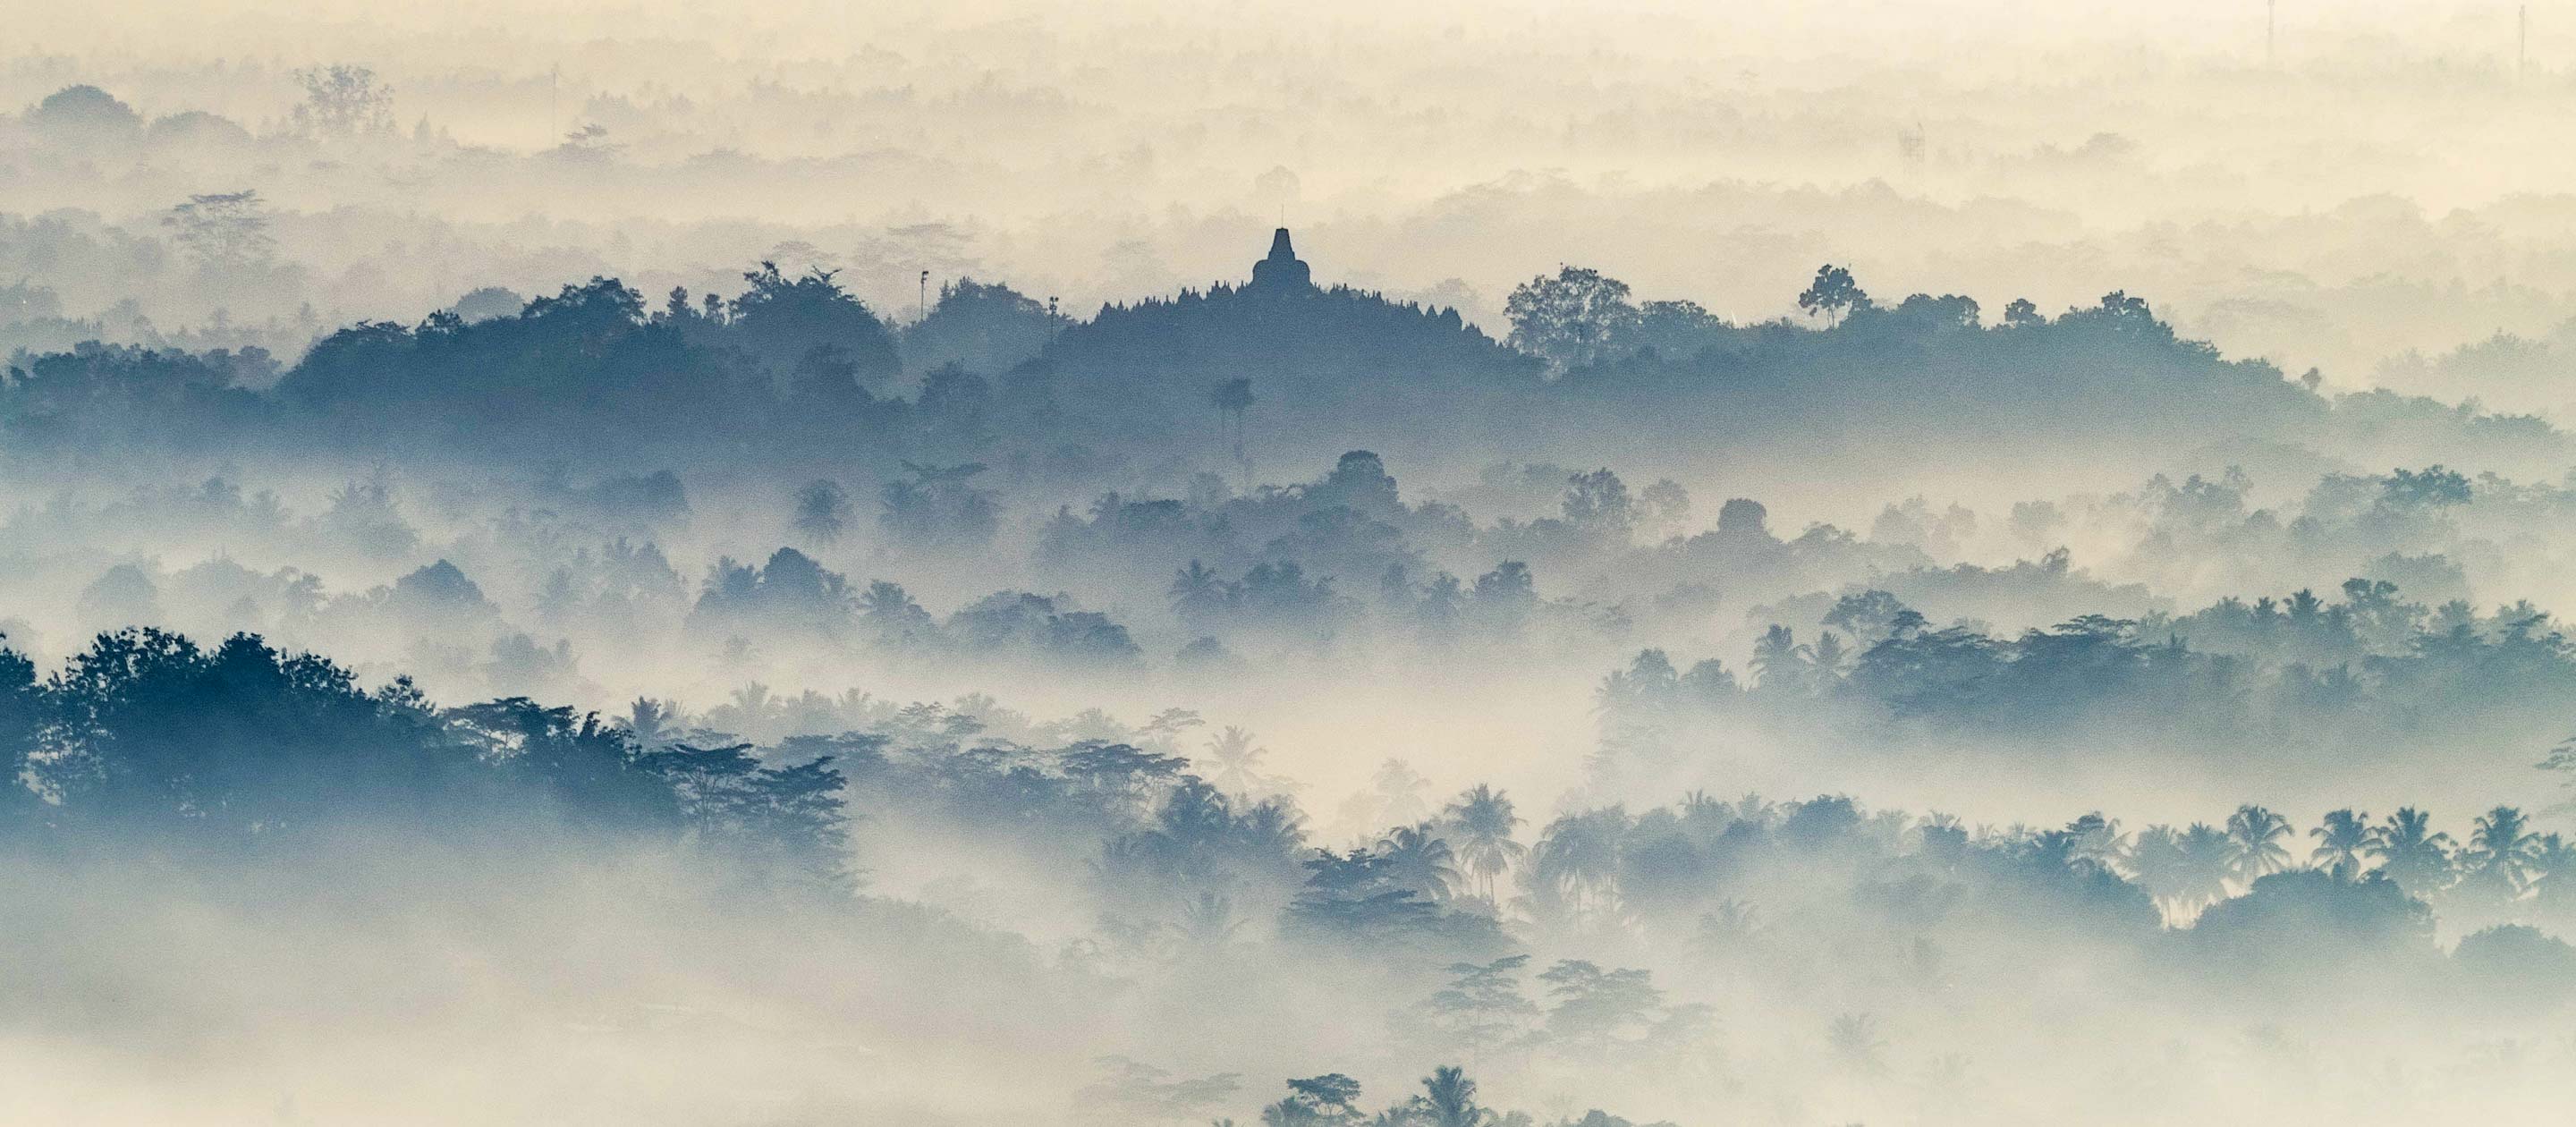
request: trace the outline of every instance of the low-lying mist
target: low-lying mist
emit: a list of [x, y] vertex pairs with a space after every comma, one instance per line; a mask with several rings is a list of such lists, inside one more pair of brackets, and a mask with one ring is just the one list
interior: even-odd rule
[[2576, 25], [2499, 2], [2027, 9], [1989, 3], [1652, 5], [764, 5], [458, 3], [432, 11], [157, 2], [17, 13], [0, 68], [0, 1090], [0, 1121], [57, 1124], [990, 1124], [1428, 1127], [2548, 1121], [2576, 1095], [2576, 638], [2576, 450], [2560, 356], [2576, 344], [2567, 147], [2553, 144]]

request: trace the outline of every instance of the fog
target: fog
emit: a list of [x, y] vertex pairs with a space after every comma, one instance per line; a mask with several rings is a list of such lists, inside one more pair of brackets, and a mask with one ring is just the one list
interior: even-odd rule
[[2560, 618], [2576, 596], [2576, 209], [2564, 103], [2576, 90], [2576, 11], [2501, 3], [1656, 5], [664, 4], [247, 5], [195, 0], [16, 13], [0, 84], [0, 955], [0, 1120], [71, 1124], [1175, 1124], [1450, 1127], [2543, 1120], [2569, 1100], [2576, 979], [2576, 648]]
[[[2553, 143], [2576, 23], [2533, 11], [2523, 46], [2513, 4], [2289, 5], [2267, 41], [2263, 8], [2214, 2], [2102, 13], [1988, 4], [1732, 5], [1721, 19], [1651, 5], [1474, 7], [1094, 6], [1081, 15], [990, 5], [773, 6], [722, 15], [668, 6], [491, 4], [391, 16], [368, 6], [301, 5], [289, 15], [210, 4], [146, 4], [111, 22], [74, 11], [28, 13], [29, 49], [0, 74], [0, 105], [30, 105], [75, 81], [97, 85], [132, 106], [141, 139], [20, 161], [10, 181], [12, 272], [56, 292], [66, 315], [138, 336], [127, 298], [158, 332], [270, 323], [282, 342], [355, 319], [405, 318], [483, 284], [536, 292], [591, 273], [700, 289], [772, 251], [833, 266], [872, 303], [909, 307], [917, 271], [1000, 279], [1078, 310], [1232, 275], [1248, 233], [1283, 219], [1332, 253], [1337, 279], [1454, 305], [1489, 326], [1517, 280], [1573, 260], [1741, 320], [1779, 316], [1816, 260], [1846, 262], [1887, 287], [2062, 307], [2118, 288], [2151, 296], [2191, 335], [2356, 389], [2377, 383], [2537, 411], [2566, 407], [2483, 345], [2500, 332], [2544, 350], [2568, 320], [2566, 146]], [[246, 190], [276, 209], [279, 280], [254, 292], [192, 280], [160, 243], [159, 214], [190, 194]], [[366, 145], [291, 144], [301, 67], [370, 66], [391, 90], [391, 137]]]

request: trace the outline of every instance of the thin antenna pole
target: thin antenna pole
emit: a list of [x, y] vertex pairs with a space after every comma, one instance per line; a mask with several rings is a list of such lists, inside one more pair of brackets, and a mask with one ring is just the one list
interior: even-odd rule
[[920, 271], [919, 288], [919, 295], [917, 307], [917, 322], [926, 320], [926, 297], [927, 281], [931, 271], [925, 270]]

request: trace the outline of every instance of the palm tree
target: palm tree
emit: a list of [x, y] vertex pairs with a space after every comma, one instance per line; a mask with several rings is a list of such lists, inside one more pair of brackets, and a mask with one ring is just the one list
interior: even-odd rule
[[1532, 854], [1532, 871], [1523, 878], [1564, 897], [1564, 903], [1578, 922], [1587, 912], [1610, 908], [1627, 824], [1624, 811], [1616, 806], [1584, 813], [1565, 815], [1548, 824]]
[[1703, 824], [1720, 829], [1734, 820], [1733, 808], [1723, 800], [1715, 798], [1703, 790], [1694, 789], [1686, 793], [1677, 807], [1685, 824]]
[[2319, 841], [2311, 856], [2312, 862], [2338, 879], [2349, 881], [2357, 878], [2361, 872], [2363, 856], [2371, 837], [2367, 813], [2344, 808], [2326, 812], [2319, 825], [2308, 834]]
[[2466, 868], [2465, 880], [2475, 882], [2483, 892], [2501, 901], [2518, 898], [2528, 885], [2532, 853], [2539, 838], [2528, 830], [2528, 819], [2518, 808], [2500, 805], [2476, 820], [2470, 846], [2461, 856]]
[[2451, 838], [2445, 833], [2430, 831], [2429, 814], [2410, 807], [2403, 807], [2375, 830], [2366, 852], [2381, 863], [2382, 870], [2406, 892], [2419, 897], [2439, 890], [2449, 883], [2452, 875]]
[[1253, 735], [1240, 727], [1230, 725], [1220, 731], [1209, 744], [1209, 754], [1218, 766], [1211, 783], [1230, 794], [1254, 798], [1271, 789], [1271, 781], [1257, 770], [1269, 750], [1255, 745]]
[[1432, 1075], [1423, 1079], [1424, 1094], [1413, 1098], [1408, 1108], [1410, 1120], [1434, 1127], [1486, 1127], [1497, 1119], [1497, 1114], [1476, 1104], [1477, 1085], [1457, 1066], [1438, 1066]]
[[1304, 845], [1303, 818], [1293, 803], [1281, 798], [1270, 798], [1243, 809], [1237, 814], [1232, 834], [1248, 855], [1276, 857], [1292, 856]]
[[1809, 671], [1812, 684], [1820, 690], [1830, 690], [1841, 682], [1851, 652], [1833, 631], [1828, 630], [1821, 633], [1811, 652]]
[[890, 647], [900, 647], [927, 640], [936, 627], [928, 612], [912, 600], [905, 588], [891, 581], [874, 580], [858, 598], [864, 622], [878, 644]]
[[2181, 843], [2181, 834], [2171, 825], [2158, 824], [2146, 827], [2135, 835], [2123, 858], [2130, 876], [2147, 891], [2170, 921], [2185, 917], [2184, 900], [2188, 860]]
[[1885, 1042], [1879, 1037], [1874, 1019], [1868, 1014], [1845, 1013], [1835, 1018], [1828, 1032], [1828, 1043], [1834, 1054], [1850, 1066], [1874, 1072], [1882, 1066], [1878, 1055], [1885, 1047]]
[[1222, 608], [1227, 600], [1226, 585], [1217, 572], [1193, 558], [1186, 567], [1179, 569], [1167, 592], [1174, 612], [1186, 620], [1196, 622]]
[[631, 705], [623, 724], [638, 746], [646, 750], [656, 750], [678, 736], [670, 724], [679, 714], [680, 710], [675, 702], [658, 701], [639, 696]]
[[2576, 904], [2576, 844], [2555, 833], [2547, 833], [2534, 839], [2529, 856], [2529, 863], [2535, 906], [2545, 913], [2554, 914]]
[[2095, 867], [2108, 870], [2116, 860], [2124, 854], [2124, 839], [2118, 820], [2106, 818], [2097, 811], [2080, 816], [2066, 828], [2069, 861], [2087, 863]]
[[2177, 842], [2179, 853], [2176, 902], [2186, 917], [2228, 896], [2226, 884], [2229, 875], [2235, 870], [2239, 853], [2236, 842], [2223, 830], [2205, 823], [2195, 822], [2181, 832]]
[[1757, 689], [1790, 690], [1803, 686], [1811, 650], [1795, 641], [1794, 634], [1788, 627], [1774, 624], [1755, 643], [1749, 669], [1755, 674]]
[[1726, 955], [1741, 953], [1763, 928], [1756, 907], [1736, 899], [1726, 899], [1700, 917], [1695, 938], [1703, 950], [1711, 954]]
[[1449, 844], [1438, 836], [1430, 822], [1393, 829], [1377, 843], [1381, 863], [1395, 884], [1415, 890], [1431, 901], [1445, 901], [1451, 894], [1451, 885], [1459, 876], [1454, 864], [1455, 856]]
[[1381, 816], [1386, 822], [1400, 824], [1417, 822], [1430, 814], [1421, 792], [1430, 782], [1401, 759], [1391, 757], [1384, 761], [1372, 779], [1372, 786]]
[[2289, 868], [2290, 854], [2282, 842], [2292, 832], [2286, 818], [2259, 805], [2246, 804], [2229, 817], [2226, 830], [2231, 848], [2229, 875], [2248, 885], [2262, 876]]
[[801, 488], [797, 494], [794, 525], [814, 545], [828, 545], [838, 540], [845, 530], [851, 514], [851, 505], [841, 486], [829, 479], [818, 479]]
[[1514, 833], [1523, 823], [1509, 797], [1485, 784], [1479, 784], [1458, 796], [1444, 811], [1445, 826], [1455, 841], [1470, 874], [1481, 882], [1481, 895], [1490, 902], [1495, 899], [1497, 878], [1527, 853], [1527, 847], [1515, 839]]
[[1216, 949], [1226, 947], [1245, 923], [1234, 914], [1231, 900], [1215, 892], [1202, 892], [1195, 900], [1185, 903], [1176, 929], [1186, 942], [1203, 948]]

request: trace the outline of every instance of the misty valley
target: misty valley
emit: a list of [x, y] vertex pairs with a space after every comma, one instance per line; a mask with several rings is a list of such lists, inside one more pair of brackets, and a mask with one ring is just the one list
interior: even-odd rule
[[[1833, 39], [1813, 12], [1358, 11], [789, 7], [725, 18], [673, 9], [468, 3], [453, 25], [323, 3], [309, 32], [254, 5], [170, 0], [204, 40], [47, 14], [0, 80], [0, 845], [0, 1122], [62, 1124], [1025, 1124], [1335, 1127], [2555, 1122], [2576, 1092], [2576, 422], [2576, 282], [2560, 157], [2415, 115], [2562, 117], [2572, 42], [2477, 5], [2207, 19], [2187, 29], [1943, 0]], [[1953, 57], [1927, 36], [1953, 18], [1993, 34]], [[2241, 138], [2184, 119], [2241, 109]]]

